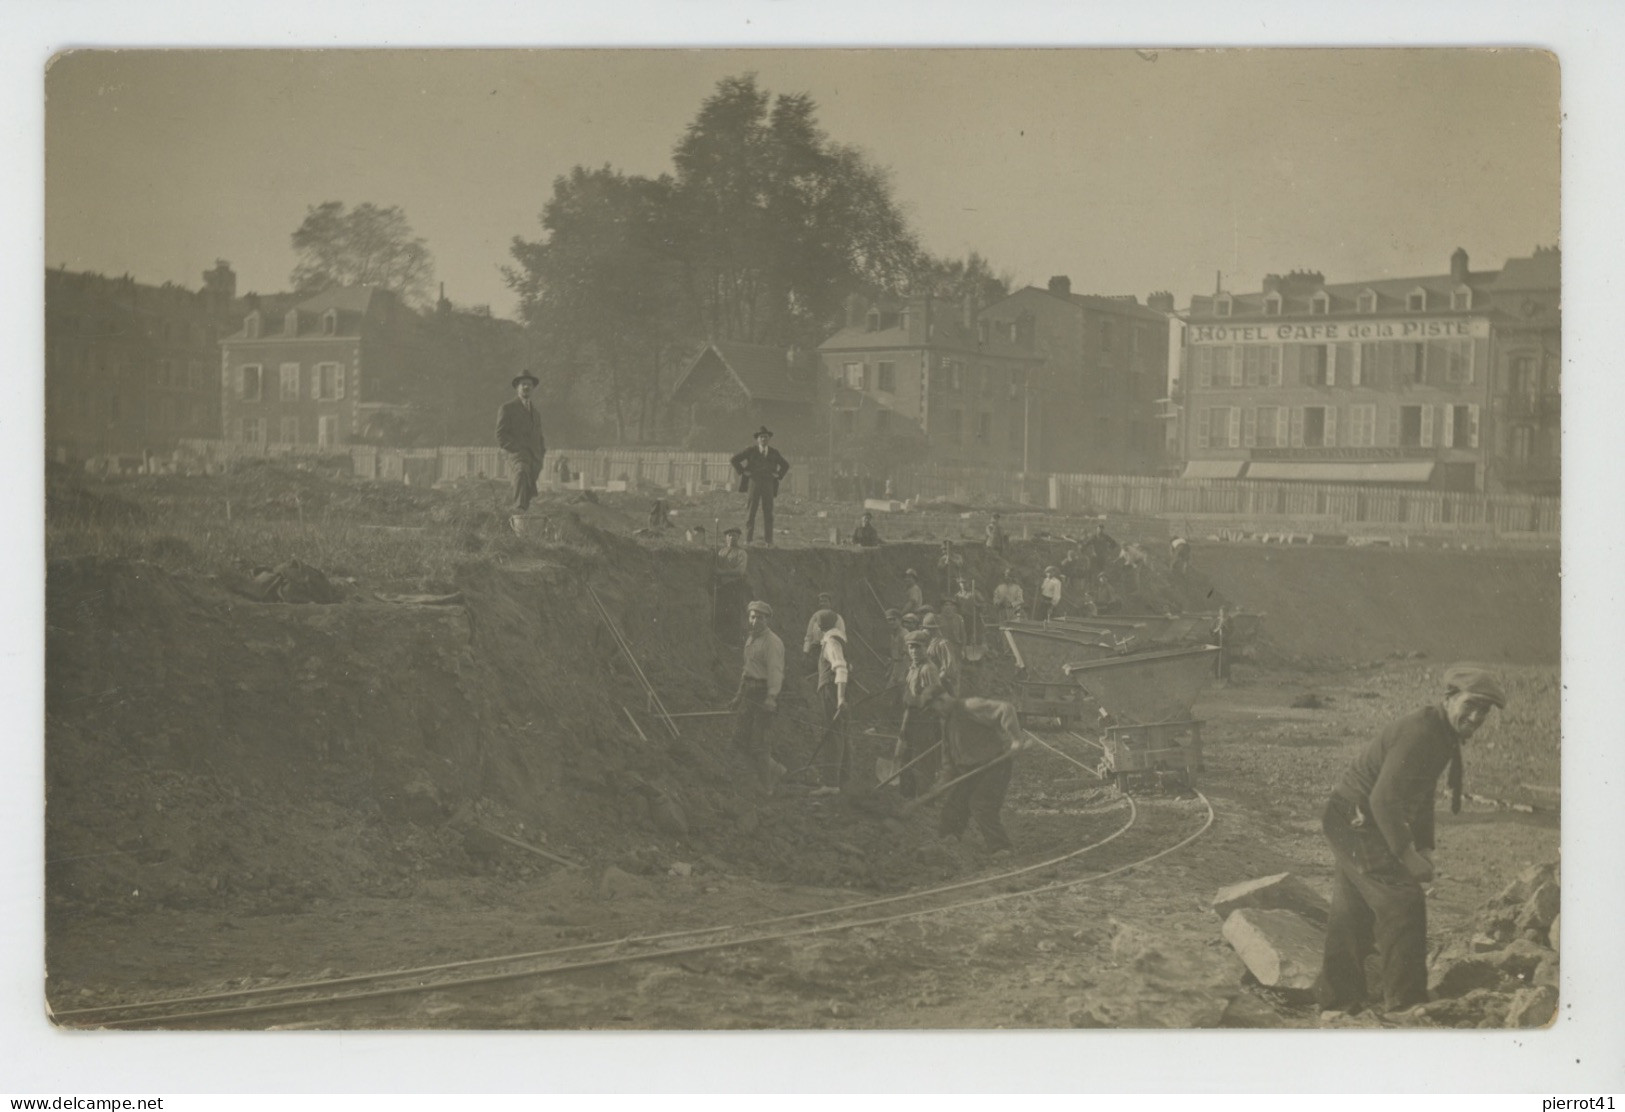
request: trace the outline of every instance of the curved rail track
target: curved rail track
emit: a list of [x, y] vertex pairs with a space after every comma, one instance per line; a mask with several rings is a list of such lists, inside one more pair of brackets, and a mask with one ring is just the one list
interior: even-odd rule
[[[278, 985], [74, 1009], [52, 1013], [63, 1025], [101, 1028], [188, 1025], [282, 1011], [319, 1008], [397, 996], [478, 986], [786, 941], [878, 926], [1074, 889], [1138, 869], [1187, 846], [1205, 834], [1216, 818], [1211, 804], [1201, 792], [1195, 792], [1206, 812], [1199, 828], [1170, 845], [1111, 868], [1079, 878], [1056, 880], [973, 898], [934, 902], [948, 895], [1044, 873], [1120, 839], [1136, 825], [1140, 811], [1131, 795], [1120, 796], [1129, 813], [1122, 825], [1100, 839], [1041, 862], [931, 888], [750, 921], [620, 938], [548, 949], [425, 966]], [[930, 906], [853, 917], [856, 913], [923, 901]], [[1045, 742], [1043, 747], [1094, 775], [1096, 770]], [[793, 926], [822, 918], [834, 921]]]

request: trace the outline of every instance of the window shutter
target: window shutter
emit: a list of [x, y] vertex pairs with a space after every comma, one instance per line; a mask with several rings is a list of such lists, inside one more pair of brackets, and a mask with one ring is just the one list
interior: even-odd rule
[[1338, 360], [1337, 345], [1327, 344], [1325, 348], [1325, 372], [1324, 385], [1330, 387], [1337, 385], [1337, 364]]
[[1469, 412], [1468, 425], [1468, 444], [1464, 447], [1475, 448], [1479, 447], [1479, 405], [1471, 404], [1467, 407]]
[[1275, 443], [1278, 447], [1287, 445], [1288, 436], [1289, 414], [1286, 407], [1277, 407], [1275, 411]]
[[1283, 345], [1283, 384], [1289, 386], [1297, 386], [1300, 382], [1300, 376], [1301, 346], [1293, 344]]
[[1475, 379], [1475, 358], [1478, 346], [1477, 341], [1469, 340], [1464, 342], [1465, 350], [1465, 367], [1464, 380], [1466, 384], [1472, 384]]
[[1337, 446], [1337, 406], [1327, 406], [1324, 410], [1324, 435], [1323, 444], [1328, 447]]
[[1454, 438], [1455, 414], [1457, 407], [1447, 405], [1444, 409], [1444, 418], [1442, 432], [1442, 447], [1454, 447]]
[[1304, 415], [1304, 408], [1300, 406], [1291, 407], [1291, 425], [1290, 442], [1292, 447], [1303, 447]]
[[1278, 387], [1282, 384], [1282, 345], [1271, 345], [1265, 349], [1266, 362], [1265, 367], [1265, 373], [1266, 385]]
[[1198, 411], [1197, 432], [1197, 447], [1205, 449], [1210, 447], [1210, 427], [1211, 409], [1203, 408]]
[[1240, 447], [1241, 407], [1231, 406], [1228, 411], [1228, 447]]
[[1231, 352], [1230, 366], [1231, 372], [1230, 382], [1232, 386], [1239, 387], [1244, 385], [1244, 357], [1245, 347], [1234, 347]]
[[1243, 413], [1243, 446], [1251, 448], [1256, 446], [1256, 441], [1258, 410], [1249, 406]]
[[1434, 405], [1422, 405], [1421, 410], [1421, 447], [1433, 447], [1434, 439]]
[[1212, 382], [1212, 349], [1207, 347], [1198, 347], [1193, 349], [1193, 358], [1195, 365], [1197, 385], [1201, 388], [1211, 388]]
[[1357, 387], [1362, 386], [1362, 359], [1363, 351], [1366, 345], [1356, 343], [1349, 345], [1350, 357], [1350, 386]]

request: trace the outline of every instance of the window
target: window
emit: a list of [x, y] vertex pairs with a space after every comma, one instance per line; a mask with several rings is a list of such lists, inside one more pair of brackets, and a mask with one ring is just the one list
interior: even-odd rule
[[1335, 430], [1335, 409], [1331, 407], [1309, 406], [1303, 408], [1302, 445], [1308, 447], [1334, 446], [1336, 441]]
[[333, 415], [323, 415], [318, 418], [317, 441], [319, 447], [332, 447], [339, 442], [338, 418]]
[[246, 402], [257, 402], [261, 400], [262, 384], [262, 366], [255, 364], [241, 366], [239, 381], [239, 398]]
[[1282, 296], [1277, 292], [1272, 292], [1264, 297], [1263, 308], [1264, 315], [1271, 316], [1280, 316], [1282, 311]]
[[1460, 285], [1451, 294], [1451, 309], [1460, 311], [1472, 309], [1472, 289], [1465, 285]]
[[895, 361], [882, 361], [877, 364], [878, 372], [878, 391], [895, 394], [896, 386], [896, 374]]
[[1449, 384], [1470, 384], [1473, 380], [1473, 340], [1444, 340], [1443, 347], [1445, 358], [1445, 381]]
[[1310, 312], [1314, 315], [1325, 315], [1329, 313], [1329, 296], [1325, 291], [1321, 291], [1312, 296]]
[[1429, 405], [1401, 406], [1399, 412], [1399, 445], [1405, 447], [1423, 447], [1432, 446], [1433, 441], [1432, 416], [1433, 407]]
[[1213, 383], [1213, 349], [1208, 347], [1194, 347], [1189, 351], [1197, 387], [1204, 389], [1212, 388]]
[[337, 328], [337, 309], [330, 309], [323, 315], [322, 326], [322, 331], [323, 335], [331, 336], [336, 334]]
[[1261, 406], [1256, 409], [1256, 424], [1255, 444], [1259, 447], [1274, 448], [1287, 446], [1287, 408], [1279, 406]]
[[284, 334], [288, 336], [297, 336], [299, 332], [299, 314], [297, 309], [289, 309], [285, 315], [284, 330]]
[[315, 366], [315, 395], [318, 400], [339, 400], [345, 398], [345, 376], [342, 364], [334, 363], [322, 363]]
[[280, 382], [280, 400], [298, 400], [300, 395], [300, 363], [282, 363], [279, 368]]
[[299, 418], [285, 416], [280, 418], [279, 439], [280, 443], [295, 444], [299, 442]]
[[962, 387], [961, 373], [964, 365], [957, 361], [946, 361], [945, 365], [948, 372], [949, 389], [954, 392], [959, 392]]
[[1282, 362], [1283, 349], [1281, 345], [1270, 345], [1265, 348], [1265, 359], [1263, 371], [1264, 377], [1264, 386], [1280, 387], [1283, 381]]
[[1399, 373], [1402, 384], [1417, 385], [1424, 383], [1426, 356], [1426, 344], [1419, 343], [1402, 343], [1398, 345]]
[[1372, 447], [1376, 445], [1376, 407], [1373, 403], [1349, 406], [1349, 422], [1348, 445], [1354, 447]]
[[1211, 385], [1218, 387], [1240, 385], [1242, 381], [1242, 371], [1232, 346], [1219, 346], [1211, 349], [1212, 359]]
[[1243, 348], [1244, 376], [1245, 385], [1251, 387], [1262, 385], [1263, 381], [1266, 352], [1265, 347], [1253, 345]]
[[976, 437], [977, 441], [982, 444], [990, 444], [991, 438], [993, 415], [988, 412], [984, 412], [979, 415]]
[[1377, 311], [1377, 294], [1372, 290], [1368, 289], [1361, 292], [1358, 298], [1358, 311], [1363, 314], [1371, 314]]
[[1241, 447], [1241, 410], [1237, 407], [1221, 407], [1206, 407], [1199, 411], [1198, 428], [1198, 447], [1204, 448]]
[[1332, 349], [1327, 345], [1305, 345], [1300, 354], [1300, 373], [1302, 382], [1306, 385], [1319, 386], [1334, 386], [1334, 365], [1330, 357]]
[[961, 441], [963, 425], [963, 412], [956, 409], [948, 411], [947, 434], [949, 443], [957, 444]]
[[1410, 292], [1407, 296], [1407, 311], [1420, 312], [1427, 310], [1427, 294], [1425, 290], [1419, 288]]
[[1520, 394], [1533, 395], [1539, 392], [1539, 377], [1537, 360], [1531, 356], [1522, 356], [1512, 360], [1511, 392]]
[[259, 338], [261, 334], [262, 320], [260, 312], [256, 310], [248, 315], [245, 319], [244, 328], [244, 334], [246, 338], [253, 339]]
[[1335, 344], [1335, 382], [1342, 382], [1352, 386], [1359, 386], [1361, 381], [1359, 345], [1351, 343]]
[[1103, 319], [1100, 323], [1100, 351], [1109, 352], [1113, 350], [1113, 321]]
[[1228, 294], [1221, 294], [1215, 300], [1213, 306], [1213, 311], [1215, 316], [1228, 317], [1232, 315], [1232, 297]]
[[1525, 424], [1512, 427], [1511, 434], [1511, 449], [1510, 454], [1513, 460], [1520, 463], [1528, 462], [1532, 455], [1533, 439], [1533, 429]]
[[843, 365], [843, 372], [842, 381], [845, 386], [855, 390], [863, 389], [864, 373], [864, 364], [860, 362], [848, 362]]
[[265, 419], [261, 417], [241, 418], [238, 423], [238, 440], [244, 443], [261, 444], [265, 443]]
[[1478, 448], [1479, 426], [1478, 406], [1467, 404], [1447, 407], [1444, 431], [1444, 443], [1445, 447], [1466, 448]]

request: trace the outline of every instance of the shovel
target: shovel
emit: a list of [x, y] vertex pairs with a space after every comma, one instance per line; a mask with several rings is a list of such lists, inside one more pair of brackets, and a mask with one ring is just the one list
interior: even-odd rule
[[876, 776], [877, 782], [871, 790], [877, 790], [897, 779], [901, 774], [928, 757], [941, 747], [942, 743], [939, 741], [906, 763], [899, 766], [895, 758], [880, 757], [876, 759]]
[[902, 807], [905, 813], [913, 810], [941, 796], [952, 787], [986, 769], [1013, 758], [1019, 750], [1009, 749], [999, 756], [972, 769], [940, 785], [925, 795], [910, 801]]

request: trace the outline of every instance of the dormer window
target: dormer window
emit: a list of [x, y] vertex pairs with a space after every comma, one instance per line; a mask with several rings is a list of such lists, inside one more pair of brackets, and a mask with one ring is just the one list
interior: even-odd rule
[[871, 309], [867, 315], [867, 330], [871, 332], [879, 331], [880, 327], [880, 314], [878, 309]]
[[1228, 317], [1232, 315], [1232, 297], [1228, 294], [1222, 294], [1215, 299], [1213, 307], [1214, 316], [1224, 317]]
[[1318, 291], [1311, 299], [1311, 315], [1325, 315], [1329, 313], [1329, 295], [1324, 291]]
[[1277, 292], [1273, 292], [1265, 296], [1263, 304], [1263, 311], [1265, 316], [1280, 316], [1282, 311], [1282, 296]]
[[261, 313], [257, 309], [245, 318], [244, 329], [245, 338], [254, 339], [260, 338], [262, 323]]
[[1377, 311], [1377, 295], [1374, 290], [1366, 289], [1359, 294], [1358, 301], [1358, 311], [1363, 314], [1371, 314]]
[[1427, 310], [1427, 295], [1424, 289], [1416, 288], [1407, 295], [1407, 310], [1413, 312], [1422, 312]]
[[1451, 294], [1451, 309], [1456, 310], [1470, 310], [1472, 306], [1472, 289], [1465, 285], [1460, 285]]
[[299, 318], [297, 309], [290, 309], [285, 316], [284, 334], [290, 336], [294, 336], [298, 335], [298, 326]]
[[322, 323], [322, 331], [323, 335], [330, 336], [336, 335], [338, 318], [336, 309], [329, 309], [323, 314]]

